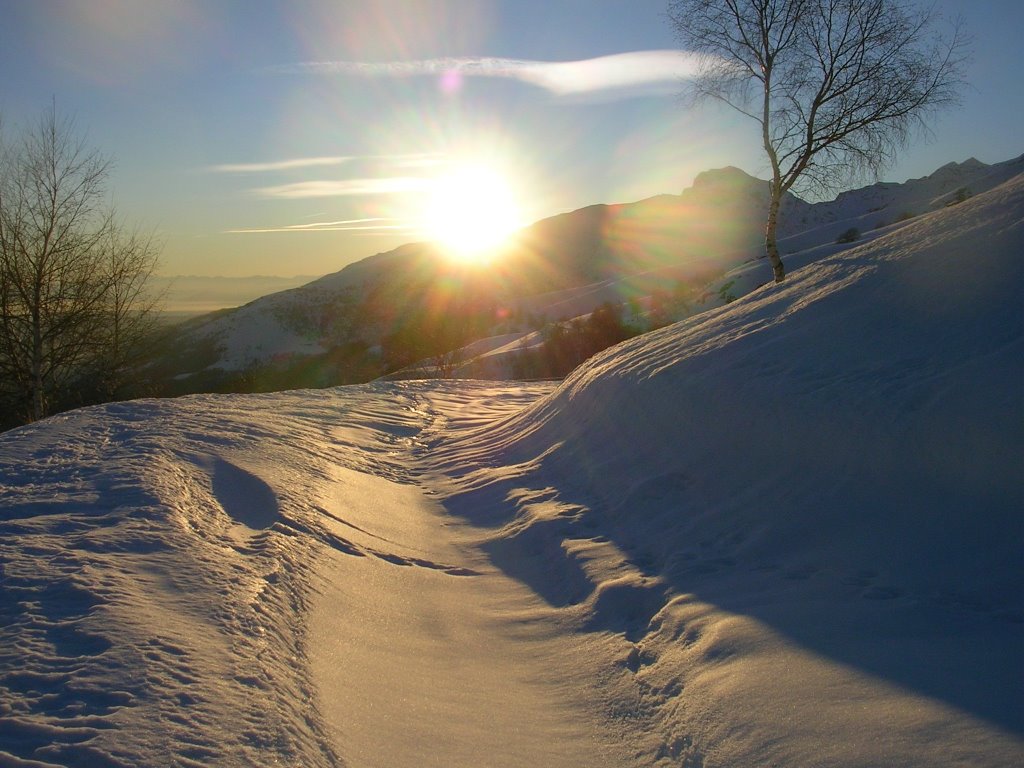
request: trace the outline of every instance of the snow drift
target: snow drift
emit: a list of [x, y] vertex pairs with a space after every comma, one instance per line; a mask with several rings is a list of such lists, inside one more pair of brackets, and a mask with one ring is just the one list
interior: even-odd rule
[[[992, 192], [918, 220], [883, 238], [825, 259], [728, 306], [622, 344], [589, 361], [552, 394], [502, 424], [456, 440], [447, 472], [458, 473], [468, 458], [532, 468], [511, 481], [486, 468], [464, 476], [465, 497], [453, 496], [453, 510], [504, 526], [499, 546], [512, 572], [525, 573], [557, 602], [587, 601], [594, 626], [623, 632], [635, 644], [625, 662], [635, 668], [649, 705], [661, 710], [690, 760], [725, 765], [1011, 764], [1019, 758], [1024, 719], [1023, 481], [1024, 351], [1021, 288], [1024, 281], [1024, 175]], [[628, 577], [595, 565], [595, 532], [634, 566]], [[554, 518], [526, 492], [548, 487], [545, 503], [575, 512]], [[834, 671], [804, 668], [809, 657]]]
[[408, 381], [258, 396], [200, 396], [86, 408], [0, 435], [0, 766], [293, 765], [1010, 766], [1024, 762], [1024, 602], [1022, 598], [1024, 383], [1024, 175], [792, 273], [786, 283], [610, 349], [557, 385]]

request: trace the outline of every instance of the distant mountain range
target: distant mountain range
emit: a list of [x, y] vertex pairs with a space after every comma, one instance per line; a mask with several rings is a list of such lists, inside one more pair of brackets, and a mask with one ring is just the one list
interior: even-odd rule
[[[409, 244], [370, 257], [306, 284], [266, 295], [240, 307], [197, 318], [175, 327], [157, 368], [159, 378], [175, 381], [173, 392], [293, 386], [318, 386], [367, 380], [387, 369], [381, 360], [407, 329], [443, 316], [462, 317], [478, 339], [496, 337], [495, 343], [479, 343], [472, 349], [492, 354], [499, 348], [512, 349], [544, 322], [586, 315], [605, 302], [640, 302], [651, 294], [685, 284], [702, 296], [696, 311], [739, 295], [770, 278], [761, 256], [769, 184], [732, 167], [703, 172], [679, 195], [661, 195], [629, 204], [595, 205], [542, 220], [522, 230], [483, 267], [458, 264], [428, 243]], [[975, 159], [944, 165], [929, 176], [900, 183], [882, 182], [840, 194], [833, 201], [810, 203], [788, 194], [780, 218], [780, 247], [792, 268], [989, 189], [1024, 171], [1024, 156], [990, 166]]]

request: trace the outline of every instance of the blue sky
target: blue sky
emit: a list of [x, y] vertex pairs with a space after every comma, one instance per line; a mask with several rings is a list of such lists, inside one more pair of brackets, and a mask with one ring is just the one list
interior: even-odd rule
[[[347, 263], [424, 237], [418, 213], [432, 177], [461, 163], [484, 163], [500, 170], [512, 188], [524, 222], [594, 203], [626, 202], [687, 187], [699, 171], [731, 164], [764, 178], [765, 164], [751, 123], [714, 105], [688, 109], [679, 96], [688, 63], [664, 17], [665, 0], [337, 0], [333, 2], [81, 0], [0, 0], [0, 115], [7, 133], [34, 122], [54, 99], [61, 114], [72, 116], [86, 141], [114, 159], [111, 196], [121, 215], [162, 239], [164, 274], [324, 274]], [[1003, 161], [1024, 152], [1024, 93], [1019, 35], [1024, 26], [1024, 4], [1016, 0], [940, 0], [935, 5], [949, 16], [961, 15], [976, 44], [962, 107], [939, 117], [931, 142], [916, 142], [883, 178], [896, 181], [926, 175], [949, 160]]]

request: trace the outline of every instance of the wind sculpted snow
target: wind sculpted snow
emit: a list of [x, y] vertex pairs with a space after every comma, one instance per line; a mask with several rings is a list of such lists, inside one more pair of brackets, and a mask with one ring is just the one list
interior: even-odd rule
[[265, 765], [1009, 766], [1024, 763], [1024, 602], [1022, 598], [1024, 374], [1024, 176], [1019, 178], [802, 269], [735, 302], [603, 352], [560, 385], [455, 381], [386, 383], [258, 396], [206, 396], [116, 404], [77, 411], [0, 435], [0, 766]]
[[[1022, 604], [1022, 451], [1024, 176], [984, 196], [925, 218], [872, 243], [835, 255], [727, 307], [614, 347], [578, 370], [556, 392], [495, 429], [466, 438], [452, 451], [451, 472], [469, 457], [532, 468], [511, 482], [486, 469], [464, 477], [469, 489], [453, 499], [453, 510], [508, 525], [500, 549], [538, 537], [547, 543], [532, 567], [511, 556], [511, 569], [530, 572], [536, 584], [582, 582], [591, 589], [571, 596], [587, 605], [588, 626], [621, 633], [634, 643], [623, 663], [635, 670], [646, 702], [688, 759], [722, 765], [1011, 765], [1020, 761], [1024, 720]], [[539, 505], [522, 488], [552, 488]], [[569, 519], [552, 520], [554, 507], [574, 510]], [[633, 566], [629, 573], [611, 567], [621, 559]]]
[[[389, 408], [378, 417], [365, 391], [240, 398], [199, 397], [176, 401], [143, 401], [79, 411], [5, 434], [2, 449], [2, 633], [0, 763], [80, 765], [249, 765], [277, 761], [307, 765], [334, 765], [336, 754], [324, 737], [308, 667], [298, 661], [306, 655], [304, 628], [317, 547], [362, 551], [327, 529], [318, 494], [340, 466], [369, 463], [408, 418], [386, 392]], [[358, 408], [364, 427], [339, 434], [335, 425]]]

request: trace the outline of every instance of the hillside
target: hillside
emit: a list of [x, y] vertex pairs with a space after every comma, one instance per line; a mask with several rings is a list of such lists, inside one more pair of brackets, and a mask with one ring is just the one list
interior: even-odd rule
[[[432, 327], [445, 315], [479, 339], [500, 334], [527, 334], [540, 323], [586, 314], [604, 302], [638, 300], [685, 285], [692, 291], [718, 281], [695, 309], [709, 309], [723, 273], [756, 258], [760, 254], [768, 185], [732, 167], [703, 173], [680, 195], [662, 195], [630, 204], [598, 205], [546, 219], [527, 228], [483, 270], [454, 265], [426, 244], [412, 244], [368, 258], [300, 287], [263, 297], [244, 306], [181, 326], [164, 356], [159, 375], [177, 381], [177, 392], [251, 384], [263, 375], [263, 389], [364, 381], [382, 372], [381, 356], [415, 361], [417, 348], [390, 355], [412, 328], [425, 327], [424, 337], [441, 334]], [[989, 166], [974, 160], [948, 164], [927, 177], [900, 184], [882, 183], [841, 194], [833, 201], [811, 204], [790, 196], [784, 204], [780, 228], [782, 251], [791, 256], [831, 243], [852, 226], [864, 237], [887, 231], [915, 216], [992, 188], [1024, 169], [1024, 159], [1017, 159]], [[754, 287], [750, 280], [740, 280], [732, 293]], [[451, 343], [461, 345], [472, 339], [461, 335]], [[798, 254], [794, 264], [808, 261]]]
[[557, 385], [453, 381], [388, 382], [280, 393], [143, 400], [82, 409], [0, 434], [0, 763], [9, 766], [522, 766], [939, 767], [1016, 766], [1024, 762], [1024, 465], [1024, 313], [1024, 173], [792, 271], [786, 282], [605, 350]]

